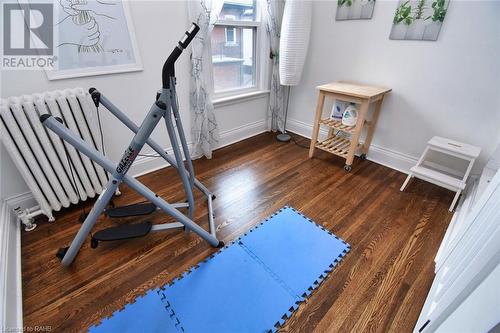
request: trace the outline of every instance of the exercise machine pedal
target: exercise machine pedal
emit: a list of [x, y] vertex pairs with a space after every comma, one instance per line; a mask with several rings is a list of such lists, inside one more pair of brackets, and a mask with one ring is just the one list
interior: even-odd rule
[[135, 204], [124, 206], [107, 209], [105, 213], [108, 217], [115, 218], [134, 216], [148, 215], [156, 211], [157, 207], [152, 203], [138, 203], [140, 204]]
[[127, 239], [145, 237], [151, 230], [153, 224], [149, 221], [144, 222], [132, 224], [127, 224], [114, 227], [107, 228], [99, 231], [94, 234], [91, 239], [91, 247], [96, 248], [99, 241], [110, 241], [123, 240]]
[[65, 248], [61, 248], [57, 251], [56, 256], [58, 258], [61, 260], [62, 260], [69, 248], [70, 247], [63, 247]]

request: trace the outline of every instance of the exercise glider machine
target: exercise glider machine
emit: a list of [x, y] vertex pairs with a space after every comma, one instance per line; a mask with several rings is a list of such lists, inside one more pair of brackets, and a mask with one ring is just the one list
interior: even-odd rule
[[[155, 207], [174, 217], [177, 222], [152, 225], [149, 221], [109, 228], [97, 232], [92, 236], [91, 245], [94, 249], [100, 241], [106, 241], [142, 237], [153, 231], [161, 231], [180, 227], [194, 232], [214, 247], [221, 247], [225, 244], [217, 239], [213, 216], [212, 200], [214, 196], [204, 185], [195, 178], [194, 171], [180, 117], [175, 87], [176, 83], [174, 66], [175, 62], [199, 31], [199, 27], [194, 23], [178, 43], [164, 64], [162, 72], [162, 89], [157, 93], [156, 101], [139, 127], [97, 90], [92, 87], [89, 91], [97, 108], [101, 103], [117, 118], [136, 134], [119, 162], [116, 166], [102, 154], [73, 133], [62, 124], [62, 120], [47, 114], [41, 115], [40, 119], [43, 124], [82, 153], [100, 165], [112, 175], [108, 183], [89, 213], [69, 247], [59, 249], [57, 256], [61, 259], [63, 265], [67, 266], [71, 264], [92, 229], [112, 198], [118, 186], [123, 182], [147, 199]], [[171, 204], [162, 199], [143, 184], [131, 176], [126, 174], [129, 169], [146, 143], [178, 171], [187, 197], [187, 202]], [[207, 196], [209, 227], [209, 233], [192, 220], [194, 212], [194, 201], [193, 190], [194, 186]], [[162, 118], [164, 118], [174, 155], [173, 159], [150, 136], [154, 129]], [[187, 216], [180, 212], [179, 208], [188, 208]], [[185, 158], [183, 162], [183, 153]], [[121, 209], [126, 211], [125, 207]]]

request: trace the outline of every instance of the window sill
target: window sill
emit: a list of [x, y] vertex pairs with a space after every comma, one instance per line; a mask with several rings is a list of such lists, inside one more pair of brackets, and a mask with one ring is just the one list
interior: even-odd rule
[[247, 93], [244, 93], [236, 95], [220, 98], [213, 100], [213, 104], [215, 108], [225, 106], [243, 102], [260, 98], [270, 93], [270, 91], [268, 90], [258, 90], [260, 91], [255, 91]]

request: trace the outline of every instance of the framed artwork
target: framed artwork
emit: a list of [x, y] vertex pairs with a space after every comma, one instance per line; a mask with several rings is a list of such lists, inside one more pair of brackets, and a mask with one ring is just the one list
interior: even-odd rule
[[337, 5], [336, 20], [348, 20], [371, 19], [372, 17], [375, 4], [375, 0], [338, 0]]
[[88, 0], [60, 0], [54, 2], [54, 34], [55, 38], [54, 51], [57, 58], [53, 70], [46, 70], [48, 79], [53, 80], [125, 72], [138, 71], [143, 70], [128, 2], [120, 0], [108, 0], [104, 1]]
[[393, 24], [390, 35], [390, 39], [395, 40], [417, 40], [436, 41], [438, 37], [440, 30], [447, 12], [449, 0], [400, 0], [393, 19]]

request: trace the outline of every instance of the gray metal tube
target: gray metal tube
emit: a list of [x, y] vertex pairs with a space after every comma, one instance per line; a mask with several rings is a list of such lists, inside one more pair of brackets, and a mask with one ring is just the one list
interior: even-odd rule
[[[177, 100], [175, 97], [176, 95], [174, 78], [171, 78], [171, 89], [172, 93], [170, 95], [172, 111], [177, 125], [177, 129], [179, 133], [179, 137], [184, 154], [187, 166], [187, 169], [190, 174], [194, 175], [194, 170], [190, 154], [186, 140], [179, 112], [179, 107], [177, 104]], [[190, 182], [192, 188], [193, 186], [193, 180], [191, 177]]]
[[[174, 153], [175, 159], [181, 163], [182, 159], [182, 155], [179, 148], [176, 136], [174, 127], [172, 122], [171, 106], [169, 102], [167, 105], [167, 109], [164, 115], [165, 121], [166, 126], [169, 137]], [[192, 188], [192, 185], [187, 175], [187, 171], [183, 166], [177, 169], [183, 184], [189, 204], [188, 211], [188, 215], [192, 220], [194, 213], [194, 200]]]
[[197, 234], [211, 245], [215, 247], [219, 247], [223, 245], [218, 239], [209, 233], [183, 214], [174, 208], [164, 200], [156, 196], [156, 194], [150, 190], [144, 185], [132, 177], [127, 175], [125, 179], [124, 177], [124, 182], [137, 192], [153, 203], [157, 206], [161, 208], [164, 212], [174, 217], [177, 221], [181, 223], [189, 229]]
[[[203, 185], [199, 180], [194, 177], [194, 171], [192, 167], [192, 163], [190, 159], [189, 152], [183, 131], [180, 131], [179, 134], [184, 151], [184, 154], [189, 157], [190, 166], [192, 171], [188, 172], [188, 176], [191, 180], [191, 175], [193, 175], [194, 185], [207, 196], [208, 211], [209, 225], [211, 234], [215, 237], [216, 233], [213, 212], [212, 198], [213, 194], [210, 190]], [[104, 106], [119, 120], [133, 132], [137, 134], [138, 126], [107, 98], [104, 95], [100, 94], [100, 103]], [[176, 160], [171, 157], [162, 149], [160, 145], [150, 138], [145, 142], [178, 171], [179, 166]], [[175, 101], [175, 105], [172, 109], [177, 112], [176, 119], [180, 119], [177, 123], [177, 129], [183, 129], [178, 112], [177, 100], [173, 99], [169, 99]], [[168, 90], [161, 92], [165, 95], [159, 97], [166, 103], [170, 100], [166, 97], [172, 93]], [[185, 164], [181, 163], [180, 166], [185, 168]], [[171, 85], [171, 87], [175, 87], [175, 85]]]
[[[62, 264], [66, 266], [70, 265], [73, 261], [81, 247], [83, 243], [94, 226], [98, 218], [105, 209], [129, 168], [133, 163], [138, 154], [144, 145], [146, 140], [154, 129], [164, 113], [165, 103], [158, 102], [153, 105], [138, 131], [132, 140], [128, 148], [125, 152], [118, 166], [113, 170], [108, 170], [112, 175], [112, 177], [99, 197], [88, 216], [86, 218], [72, 242], [68, 250], [62, 259]], [[72, 135], [75, 136], [72, 132], [68, 130], [71, 135], [67, 134], [61, 137], [67, 141]], [[96, 156], [95, 153], [87, 157], [95, 161]], [[46, 120], [51, 120], [46, 118], [42, 123], [51, 129]], [[160, 108], [159, 104], [164, 104]], [[53, 117], [52, 119], [59, 123]], [[80, 151], [77, 146], [74, 146]]]
[[[144, 185], [131, 176], [125, 174], [123, 177], [123, 181], [133, 189], [168, 214], [174, 217], [178, 221], [197, 234], [214, 247], [221, 246], [223, 243], [184, 215], [164, 200], [160, 198], [153, 192]], [[55, 117], [49, 116], [43, 123], [45, 126], [53, 131], [67, 142], [76, 148], [82, 153], [87, 156], [100, 165], [107, 171], [111, 173], [115, 172], [115, 165], [99, 152], [73, 133], [54, 118]]]
[[103, 167], [107, 172], [114, 173], [115, 169], [115, 165], [108, 159], [104, 157], [101, 153], [91, 147], [84, 141], [70, 130], [62, 124], [57, 121], [54, 117], [51, 116], [43, 121], [43, 125], [51, 130], [67, 142], [76, 148], [82, 153], [90, 158]]
[[[106, 207], [113, 196], [117, 187], [119, 186], [119, 182], [112, 178], [108, 183], [103, 191], [98, 198], [89, 214], [73, 239], [69, 248], [62, 259], [61, 263], [65, 266], [69, 266], [73, 262], [81, 247], [87, 238], [87, 237], [95, 225], [98, 219], [102, 212]], [[92, 157], [88, 155], [90, 158]]]
[[[100, 97], [100, 103], [104, 106], [118, 119], [133, 132], [136, 133], [140, 128], [129, 118], [114, 105], [111, 101], [101, 94]], [[171, 165], [178, 170], [177, 162], [164, 151], [159, 144], [154, 141], [153, 139], [149, 138], [146, 142], [149, 146], [168, 162]], [[197, 179], [194, 177], [194, 185], [206, 195], [211, 197], [212, 192], [207, 188]]]
[[216, 229], [215, 227], [212, 203], [212, 196], [208, 196], [207, 202], [208, 208], [208, 209], [209, 229], [211, 234], [215, 237], [216, 237]]

